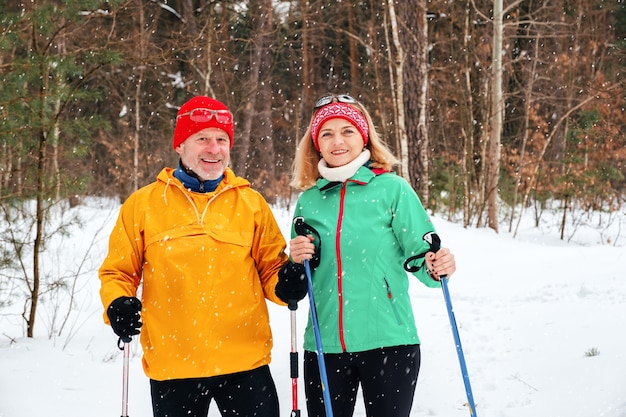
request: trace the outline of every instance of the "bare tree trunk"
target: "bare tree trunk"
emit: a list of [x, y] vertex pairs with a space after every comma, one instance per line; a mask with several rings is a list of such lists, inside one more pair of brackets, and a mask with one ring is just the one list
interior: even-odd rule
[[256, 119], [258, 126], [257, 131], [259, 142], [257, 149], [261, 171], [261, 176], [256, 186], [270, 204], [274, 204], [277, 200], [278, 191], [275, 186], [277, 186], [275, 152], [273, 138], [272, 109], [272, 99], [273, 93], [271, 75], [271, 71], [273, 60], [273, 55], [271, 39], [269, 32], [273, 25], [273, 9], [270, 0], [264, 0], [267, 2], [260, 6], [268, 12], [263, 26], [263, 32], [258, 35], [257, 42], [262, 44], [258, 46], [261, 50], [260, 61], [261, 61], [260, 72], [262, 79], [259, 87], [258, 100], [259, 111]]
[[133, 144], [133, 173], [132, 177], [133, 191], [139, 189], [140, 174], [139, 167], [140, 139], [141, 121], [141, 108], [142, 110], [141, 100], [142, 86], [144, 74], [144, 69], [143, 62], [147, 56], [147, 38], [150, 34], [146, 33], [145, 24], [145, 19], [142, 0], [137, 0], [138, 5], [139, 25], [138, 23], [139, 55], [140, 66], [139, 65], [135, 88], [135, 98], [134, 129], [132, 142]]
[[[463, 142], [462, 173], [464, 187], [463, 192], [463, 223], [464, 227], [470, 226], [471, 218], [471, 192], [475, 170], [473, 161], [474, 149], [473, 108], [473, 99], [471, 81], [471, 74], [470, 57], [468, 53], [464, 53], [464, 70], [466, 94], [466, 100], [467, 116], [462, 124]], [[470, 20], [469, 0], [465, 12], [463, 40], [464, 50], [468, 51]]]
[[504, 109], [504, 102], [502, 88], [502, 51], [503, 39], [502, 0], [494, 0], [494, 5], [492, 63], [492, 70], [491, 131], [486, 162], [487, 166], [486, 184], [487, 214], [488, 226], [498, 232], [498, 194], [501, 148], [501, 139]]
[[[213, 71], [213, 63], [214, 59], [213, 54], [213, 49], [214, 35], [212, 30], [207, 30], [204, 36], [206, 40], [205, 46], [204, 63], [204, 70], [202, 75], [203, 85], [202, 93], [207, 96], [214, 97], [215, 99], [216, 95], [211, 83]], [[214, 24], [212, 15], [209, 15], [207, 26], [212, 28]], [[195, 32], [193, 35], [195, 36]]]
[[2, 147], [2, 155], [0, 163], [0, 195], [3, 195], [3, 189], [8, 188], [9, 186], [10, 173], [12, 168], [12, 154], [11, 149], [6, 142], [3, 142]]
[[565, 230], [566, 225], [567, 221], [567, 214], [569, 207], [570, 200], [569, 189], [568, 191], [569, 185], [565, 183], [565, 191], [563, 199], [563, 212], [560, 227], [560, 240], [564, 240]]
[[[194, 0], [183, 0], [182, 5], [183, 13], [182, 13], [185, 25], [184, 24], [185, 32], [190, 36], [196, 36], [198, 32], [198, 29], [195, 17], [194, 16]], [[210, 35], [211, 31], [210, 32], [206, 35]]]
[[308, 9], [309, 6], [308, 1], [302, 1], [300, 11], [302, 18], [302, 31], [301, 35], [302, 43], [302, 71], [301, 100], [299, 104], [299, 113], [301, 117], [296, 117], [296, 131], [298, 138], [304, 135], [304, 131], [308, 125], [309, 116], [308, 109], [312, 107], [312, 100], [313, 102], [312, 92], [314, 85], [314, 81], [311, 76], [310, 61], [310, 49]]
[[15, 148], [17, 155], [20, 155], [16, 158], [16, 162], [15, 177], [16, 177], [15, 184], [16, 191], [15, 193], [16, 197], [21, 198], [23, 197], [23, 161], [22, 153], [23, 149], [23, 145], [20, 141]]
[[[1, 153], [0, 158], [0, 195], [3, 195], [3, 189], [7, 188], [9, 177], [10, 179], [10, 173], [12, 157], [7, 141], [2, 141]], [[0, 67], [2, 67], [4, 63], [4, 56], [0, 53]]]
[[394, 0], [388, 0], [388, 7], [391, 25], [392, 38], [396, 54], [395, 55], [394, 63], [395, 83], [391, 86], [395, 91], [395, 102], [397, 110], [397, 115], [396, 124], [398, 128], [398, 132], [400, 147], [401, 175], [408, 181], [410, 181], [409, 174], [409, 153], [408, 140], [405, 128], [406, 124], [404, 106], [404, 95], [403, 91], [404, 81], [403, 69], [404, 57], [404, 52], [400, 40], [396, 13], [395, 10]]
[[[394, 131], [393, 135], [394, 139], [394, 145], [396, 152], [396, 157], [401, 160], [402, 147], [401, 140], [401, 134], [400, 127], [398, 123], [399, 116], [398, 115], [399, 108], [395, 105], [393, 106], [393, 121]], [[391, 99], [394, 104], [398, 102], [397, 93], [397, 89], [393, 87], [396, 85], [395, 77], [394, 64], [391, 58], [391, 52], [389, 52], [389, 59], [386, 60], [388, 69], [390, 90]], [[390, 33], [389, 24], [387, 18], [390, 13], [385, 13], [384, 18], [384, 24], [385, 44], [390, 46], [389, 31]]]
[[[384, 100], [388, 94], [386, 88], [384, 87], [385, 83], [383, 79], [381, 64], [383, 60], [377, 57], [373, 61], [373, 70], [376, 89], [376, 99], [377, 107], [380, 109], [384, 108]], [[368, 23], [368, 47], [375, 51], [374, 44], [377, 38], [377, 33], [380, 29], [376, 19], [378, 16], [372, 15]], [[388, 122], [386, 117], [388, 112], [381, 112], [380, 126], [386, 127], [380, 131], [384, 133], [384, 140], [390, 145], [390, 136], [397, 137], [397, 136], [390, 134], [389, 128], [387, 130]], [[386, 15], [385, 13], [383, 31], [386, 37], [388, 32], [386, 22]], [[396, 142], [395, 145], [395, 149], [399, 149]], [[386, 58], [385, 61], [390, 62]]]
[[[27, 337], [33, 338], [34, 334], [34, 329], [38, 304], [39, 290], [41, 281], [40, 270], [40, 256], [43, 249], [45, 213], [44, 205], [46, 200], [45, 196], [46, 192], [45, 174], [46, 166], [46, 156], [48, 143], [48, 139], [44, 124], [38, 130], [38, 145], [36, 179], [36, 217], [35, 236], [33, 246], [33, 272], [32, 283], [26, 281], [30, 292], [30, 307], [28, 312], [27, 325]], [[40, 63], [40, 71], [42, 82], [39, 92], [39, 99], [41, 102], [39, 120], [43, 121], [47, 119], [44, 105], [48, 91], [50, 91], [50, 84], [51, 77], [48, 68], [45, 63]]]
[[[357, 42], [352, 36], [348, 38], [349, 45], [350, 67], [350, 82], [353, 87], [360, 85], [360, 74], [361, 74], [359, 62], [360, 63], [358, 55]], [[356, 34], [354, 19], [355, 21], [354, 10], [354, 6], [352, 2], [344, 2], [347, 12], [348, 26], [348, 30], [350, 34]]]
[[[60, 143], [60, 134], [59, 121], [58, 117], [55, 117], [51, 131], [52, 159], [52, 165], [54, 181], [54, 200], [59, 202], [61, 193], [61, 172], [59, 164], [60, 153], [59, 149]], [[64, 40], [61, 38], [55, 43], [57, 44], [56, 53], [61, 56], [65, 55], [67, 51], [66, 50]], [[58, 94], [54, 99], [54, 116], [58, 115], [61, 109], [61, 98]], [[57, 88], [60, 92], [63, 88], [66, 81], [60, 77], [55, 80], [58, 84]]]
[[[52, 139], [51, 137], [53, 151], [52, 154], [52, 159], [54, 182], [55, 185], [54, 198], [55, 201], [59, 201], [61, 192], [61, 172], [59, 164], [59, 145], [60, 137], [59, 120], [57, 119], [54, 123], [52, 130]], [[58, 95], [54, 100], [54, 113], [55, 115], [59, 113], [61, 104], [61, 100]], [[62, 83], [64, 81], [60, 80], [58, 81]]]
[[[484, 224], [484, 218], [483, 218], [486, 205], [486, 201], [487, 179], [488, 169], [486, 168], [488, 156], [487, 150], [490, 140], [490, 131], [491, 127], [490, 123], [485, 123], [484, 128], [480, 130], [479, 143], [479, 159], [482, 165], [479, 175], [477, 175], [477, 193], [478, 195], [475, 200], [476, 202], [477, 223], [476, 227], [481, 228]], [[479, 95], [481, 97], [489, 97], [489, 79], [484, 79], [481, 84], [481, 91]], [[485, 104], [485, 108], [489, 109], [489, 103]]]
[[[28, 313], [27, 326], [27, 337], [33, 338], [34, 334], [34, 329], [38, 304], [39, 291], [41, 279], [40, 272], [40, 255], [43, 248], [45, 213], [44, 207], [45, 201], [44, 195], [46, 191], [45, 186], [45, 175], [46, 157], [47, 139], [45, 131], [41, 128], [39, 135], [39, 144], [37, 158], [36, 204], [36, 230], [33, 248], [33, 274], [32, 285], [29, 285], [30, 295], [30, 308]], [[42, 100], [44, 100], [44, 90], [41, 93]], [[43, 113], [40, 120], [45, 120]]]
[[139, 178], [140, 174], [139, 169], [140, 135], [140, 129], [141, 117], [140, 113], [141, 107], [141, 102], [140, 98], [141, 94], [141, 86], [143, 75], [140, 69], [135, 89], [135, 123], [132, 142], [133, 144], [133, 167], [132, 182], [133, 186], [132, 191], [139, 190]]
[[[428, 108], [428, 61], [427, 57], [428, 27], [426, 16], [426, 0], [421, 0], [417, 2], [397, 2], [398, 37], [402, 54], [402, 80], [404, 124], [403, 126], [408, 147], [408, 175], [404, 175], [411, 179], [411, 183], [426, 206], [429, 204], [429, 183], [430, 147], [427, 122]], [[418, 30], [411, 30], [415, 26]]]
[[252, 30], [255, 35], [255, 44], [252, 50], [248, 83], [248, 93], [243, 112], [243, 122], [238, 146], [235, 170], [239, 176], [247, 176], [247, 171], [249, 156], [250, 145], [252, 138], [252, 125], [253, 121], [258, 120], [255, 116], [259, 86], [260, 74], [263, 55], [268, 43], [268, 30], [269, 32], [268, 20], [271, 19], [272, 9], [271, 0], [258, 0], [260, 1], [251, 2], [249, 6], [253, 17]]
[[431, 157], [430, 144], [430, 140], [427, 122], [427, 117], [429, 113], [428, 100], [429, 83], [428, 72], [428, 21], [426, 15], [426, 11], [427, 4], [426, 0], [420, 0], [417, 9], [417, 26], [419, 30], [416, 42], [417, 42], [416, 66], [418, 69], [417, 81], [419, 94], [418, 99], [418, 139], [420, 143], [419, 151], [420, 161], [419, 193], [424, 205], [428, 206], [430, 197], [430, 163]]

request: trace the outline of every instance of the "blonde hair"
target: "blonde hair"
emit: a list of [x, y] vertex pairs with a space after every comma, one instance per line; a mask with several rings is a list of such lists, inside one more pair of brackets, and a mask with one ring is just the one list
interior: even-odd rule
[[[304, 135], [300, 140], [298, 145], [292, 167], [292, 178], [290, 185], [295, 188], [301, 190], [305, 190], [312, 187], [320, 177], [318, 168], [318, 164], [322, 157], [315, 147], [311, 135], [311, 123], [313, 119], [314, 113]], [[372, 162], [369, 167], [390, 171], [399, 164], [398, 160], [380, 137], [374, 125], [370, 114], [360, 103], [349, 104], [365, 116], [369, 129], [369, 139], [366, 148], [370, 150]]]

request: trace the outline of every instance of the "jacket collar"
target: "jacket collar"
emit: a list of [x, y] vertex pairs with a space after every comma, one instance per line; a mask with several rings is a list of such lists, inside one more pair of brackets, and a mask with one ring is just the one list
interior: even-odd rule
[[[237, 187], [250, 187], [250, 181], [236, 175], [232, 170], [233, 169], [227, 167], [224, 172], [222, 181], [220, 182], [215, 191], [216, 193], [222, 191], [223, 189]], [[167, 185], [171, 184], [174, 185], [182, 190], [188, 191], [182, 183], [174, 175], [175, 169], [167, 167], [160, 172], [157, 177], [157, 181], [165, 183]]]
[[178, 167], [173, 174], [186, 188], [194, 192], [200, 193], [213, 192], [221, 182], [224, 177], [223, 172], [219, 178], [215, 179], [202, 181], [193, 171], [187, 169], [183, 166], [182, 161], [180, 161]]
[[361, 185], [365, 185], [371, 181], [376, 175], [371, 169], [366, 165], [359, 167], [355, 174], [344, 182], [334, 181], [330, 181], [324, 178], [317, 179], [316, 186], [321, 191], [325, 191], [331, 189], [344, 183], [350, 182]]

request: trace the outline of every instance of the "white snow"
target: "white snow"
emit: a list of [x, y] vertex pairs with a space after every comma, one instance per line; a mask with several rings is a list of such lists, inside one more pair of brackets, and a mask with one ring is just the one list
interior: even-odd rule
[[[570, 243], [558, 240], [558, 219], [544, 214], [540, 229], [523, 224], [516, 239], [503, 229], [499, 234], [487, 229], [464, 228], [436, 217], [432, 219], [443, 241], [457, 256], [457, 272], [448, 283], [479, 417], [626, 417], [626, 249], [619, 225], [626, 225], [626, 216], [622, 211], [608, 225], [578, 224]], [[102, 308], [98, 297], [99, 283], [96, 271], [106, 252], [108, 236], [119, 209], [117, 204], [102, 205], [100, 200], [77, 208], [85, 226], [67, 237], [55, 239], [47, 249], [44, 267], [48, 275], [66, 275], [81, 268], [81, 272], [74, 281], [76, 299], [62, 331], [58, 334], [68, 309], [67, 299], [45, 299], [39, 307], [35, 338], [26, 338], [20, 302], [0, 309], [0, 417], [108, 417], [121, 415], [122, 375], [122, 353], [116, 346], [117, 338], [102, 321]], [[413, 281], [410, 288], [422, 347], [422, 363], [412, 416], [469, 416], [463, 382], [442, 292]], [[289, 309], [269, 303], [274, 339], [272, 370], [279, 393], [282, 416], [291, 412], [291, 380], [289, 376], [290, 322]], [[148, 381], [141, 368], [140, 347], [135, 340], [130, 364], [129, 417], [152, 416]], [[297, 312], [300, 360], [302, 335], [308, 311], [308, 301], [303, 299]], [[286, 234], [290, 223], [290, 212], [277, 208], [274, 213]], [[306, 416], [302, 377], [299, 382], [299, 407]], [[365, 416], [361, 399], [354, 416]], [[219, 416], [216, 406], [212, 404], [209, 416]]]

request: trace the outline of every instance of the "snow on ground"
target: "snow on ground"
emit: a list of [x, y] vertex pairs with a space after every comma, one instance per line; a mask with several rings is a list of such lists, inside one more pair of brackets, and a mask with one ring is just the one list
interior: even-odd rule
[[[457, 273], [451, 278], [449, 287], [479, 417], [626, 417], [626, 237], [620, 235], [621, 225], [626, 226], [625, 213], [609, 218], [584, 222], [580, 215], [566, 242], [558, 239], [558, 220], [545, 214], [540, 228], [524, 223], [515, 239], [504, 228], [499, 234], [487, 229], [466, 229], [437, 217], [433, 219], [445, 246], [451, 247], [457, 258]], [[83, 218], [84, 227], [63, 238], [56, 238], [47, 249], [44, 270], [51, 276], [75, 276], [75, 302], [68, 315], [68, 298], [47, 298], [39, 307], [35, 338], [26, 339], [20, 304], [0, 308], [0, 417], [100, 417], [121, 415], [122, 357], [111, 329], [102, 323], [102, 309], [98, 296], [99, 282], [96, 271], [106, 252], [107, 240], [120, 206], [98, 200], [73, 210]], [[468, 416], [465, 391], [444, 300], [440, 290], [427, 288], [414, 279], [410, 288], [422, 346], [422, 363], [412, 416]], [[289, 376], [290, 318], [288, 309], [271, 304], [270, 309], [274, 340], [272, 371], [278, 388], [283, 416], [291, 412], [291, 380]], [[134, 341], [130, 365], [129, 416], [151, 416], [148, 380], [141, 369], [140, 346]], [[297, 312], [300, 351], [309, 303], [303, 300]], [[290, 226], [289, 210], [275, 208], [275, 214], [285, 234]], [[307, 416], [300, 379], [299, 409]], [[354, 416], [366, 415], [360, 401]], [[209, 416], [219, 416], [213, 403]]]

